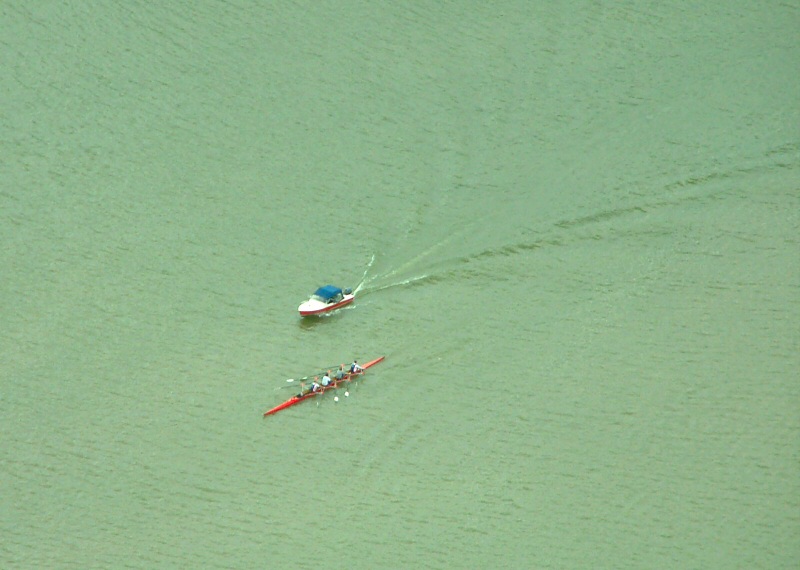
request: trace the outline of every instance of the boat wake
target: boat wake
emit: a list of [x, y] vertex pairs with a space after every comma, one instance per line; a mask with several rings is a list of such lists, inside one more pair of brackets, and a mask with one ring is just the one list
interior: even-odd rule
[[374, 286], [370, 287], [364, 287], [362, 295], [368, 292], [371, 293], [380, 291], [394, 287], [402, 286], [421, 281], [431, 279], [430, 275], [425, 274], [418, 276], [409, 278], [404, 280], [383, 285]]
[[[367, 275], [375, 260], [374, 253], [365, 271], [361, 281], [354, 290], [353, 294], [362, 296], [367, 293], [372, 293], [395, 287], [407, 285], [432, 278], [430, 274], [425, 274], [387, 283], [385, 281], [394, 276], [400, 271], [407, 268], [411, 263], [408, 263], [401, 267], [384, 274], [379, 274], [367, 277]], [[411, 262], [418, 261], [419, 257]]]
[[354, 294], [358, 294], [369, 281], [365, 280], [368, 272], [375, 260], [375, 254], [373, 253], [370, 261], [364, 271], [364, 273], [360, 282], [356, 287], [353, 292]]
[[385, 282], [419, 264], [422, 260], [450, 242], [457, 237], [455, 233], [423, 251], [418, 255], [405, 263], [383, 274], [377, 274], [368, 277], [368, 274], [374, 263], [377, 256], [373, 253], [360, 282], [354, 290], [354, 294], [381, 291], [389, 288], [401, 286], [428, 280], [433, 278], [432, 274], [428, 273], [423, 274], [388, 283]]

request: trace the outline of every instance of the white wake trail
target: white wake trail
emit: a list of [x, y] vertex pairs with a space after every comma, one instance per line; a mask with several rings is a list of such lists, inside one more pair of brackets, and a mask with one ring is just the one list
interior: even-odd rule
[[365, 269], [364, 273], [360, 282], [354, 290], [354, 294], [357, 294], [368, 281], [366, 281], [366, 277], [368, 272], [372, 265], [375, 259], [375, 254], [373, 253], [370, 261]]
[[381, 291], [389, 288], [394, 287], [405, 285], [431, 277], [427, 274], [426, 274], [420, 276], [414, 277], [401, 281], [380, 286], [373, 288], [369, 288], [364, 291], [371, 293]]
[[425, 258], [438, 249], [444, 246], [460, 235], [465, 232], [458, 232], [450, 235], [422, 252], [407, 262], [393, 270], [380, 277], [387, 279], [413, 266], [423, 259]]

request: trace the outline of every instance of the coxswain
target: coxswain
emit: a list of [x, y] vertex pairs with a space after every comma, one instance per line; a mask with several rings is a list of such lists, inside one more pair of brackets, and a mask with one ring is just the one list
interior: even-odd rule
[[357, 360], [354, 360], [350, 368], [350, 373], [355, 374], [357, 374], [363, 371], [363, 369], [359, 364], [358, 366]]

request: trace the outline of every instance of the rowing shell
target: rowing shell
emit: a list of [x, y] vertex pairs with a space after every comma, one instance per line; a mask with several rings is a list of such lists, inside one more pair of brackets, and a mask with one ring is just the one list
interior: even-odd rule
[[[282, 410], [297, 404], [305, 400], [321, 394], [327, 390], [334, 389], [345, 382], [350, 382], [354, 378], [359, 376], [363, 373], [349, 373], [339, 381], [334, 383], [327, 387], [322, 387], [318, 392], [310, 392], [307, 394], [300, 396], [296, 395], [279, 405], [269, 410], [263, 414], [265, 417], [276, 413]], [[374, 365], [379, 363], [385, 359], [384, 355], [360, 366], [364, 371]]]

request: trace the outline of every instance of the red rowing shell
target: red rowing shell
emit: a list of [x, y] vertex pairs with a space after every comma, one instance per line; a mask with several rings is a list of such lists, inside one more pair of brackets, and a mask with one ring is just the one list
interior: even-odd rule
[[[342, 383], [350, 381], [360, 374], [349, 374], [340, 381], [328, 387], [323, 387], [319, 392], [311, 392], [302, 396], [294, 396], [281, 404], [269, 410], [263, 414], [265, 417], [273, 414], [320, 394], [327, 390], [338, 387]], [[372, 366], [379, 363], [385, 359], [385, 355], [375, 359], [362, 365], [362, 369], [366, 370]]]

